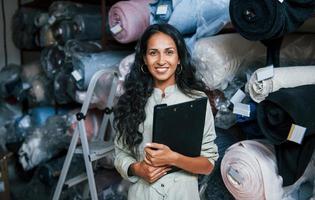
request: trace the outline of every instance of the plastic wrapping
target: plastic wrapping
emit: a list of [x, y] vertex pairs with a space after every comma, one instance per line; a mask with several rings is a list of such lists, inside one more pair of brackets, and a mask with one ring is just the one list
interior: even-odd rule
[[51, 45], [53, 46], [45, 47], [41, 52], [41, 54], [40, 59], [42, 68], [46, 75], [51, 80], [60, 69], [64, 64], [65, 60], [65, 56], [66, 56], [62, 46], [56, 45]]
[[27, 94], [27, 98], [31, 106], [40, 105], [53, 105], [54, 103], [53, 92], [52, 84], [44, 74], [39, 74], [28, 84], [30, 84], [30, 88], [27, 90], [28, 96]]
[[39, 36], [37, 36], [36, 41], [37, 45], [41, 47], [46, 47], [52, 45], [56, 45], [57, 43], [53, 35], [52, 29], [51, 29], [50, 25], [46, 24], [40, 28]]
[[119, 77], [120, 80], [125, 80], [125, 76], [129, 73], [131, 67], [134, 62], [135, 58], [135, 53], [131, 54], [126, 57], [120, 62], [119, 67], [118, 66], [120, 76]]
[[83, 90], [87, 89], [89, 83], [94, 73], [102, 69], [117, 69], [118, 65], [123, 58], [131, 52], [121, 51], [107, 51], [105, 52], [96, 53], [88, 54], [77, 54], [73, 55], [72, 60], [73, 65], [74, 67], [74, 71], [72, 72], [72, 76], [75, 81], [76, 81], [76, 85], [79, 90]]
[[27, 82], [31, 81], [34, 77], [43, 72], [42, 66], [41, 66], [40, 62], [34, 61], [36, 62], [33, 62], [23, 65], [22, 66], [21, 79], [24, 81], [22, 82]]
[[17, 65], [11, 64], [2, 68], [0, 72], [0, 96], [1, 98], [5, 98], [10, 96], [14, 96], [18, 97], [21, 92], [22, 84], [21, 78], [20, 77], [21, 71], [21, 67]]
[[[215, 0], [217, 1], [201, 0], [196, 1], [194, 0], [179, 0], [177, 1], [173, 1], [173, 11], [168, 21], [166, 22], [177, 28], [184, 36], [187, 44], [193, 52], [196, 40], [205, 37], [213, 35], [217, 33], [230, 21], [229, 14], [229, 0]], [[151, 12], [150, 20], [150, 24], [158, 23], [158, 20], [156, 20], [156, 13]], [[157, 5], [151, 7], [151, 11], [155, 10], [154, 7], [159, 6]]]
[[81, 41], [88, 40], [99, 40], [101, 39], [102, 29], [99, 27], [102, 27], [102, 19], [100, 13], [95, 13], [94, 15], [90, 14], [81, 14], [74, 16], [74, 18], [70, 20], [63, 20], [59, 22], [57, 22], [52, 26], [52, 30], [54, 37], [58, 42], [59, 44], [63, 44], [67, 41], [71, 39], [76, 39]]
[[69, 125], [67, 123], [66, 117], [62, 116], [53, 116], [48, 118], [44, 126], [38, 127], [30, 130], [29, 134], [20, 148], [18, 153], [19, 157], [19, 161], [22, 165], [25, 170], [29, 170], [41, 163], [45, 162], [55, 156], [63, 150], [67, 148], [70, 143], [71, 137], [65, 133]]
[[[109, 98], [110, 89], [111, 89], [114, 76], [113, 71], [109, 71], [108, 73], [104, 73], [98, 80], [95, 87], [93, 95], [91, 100], [90, 105], [91, 108], [96, 107], [99, 109], [103, 110], [105, 108], [107, 101], [108, 96]], [[76, 93], [76, 98], [75, 100], [79, 103], [83, 103], [86, 97], [86, 92], [78, 91]], [[119, 86], [116, 90], [117, 91], [119, 90]]]
[[75, 88], [75, 84], [72, 80], [71, 77], [71, 73], [72, 69], [69, 67], [65, 67], [55, 75], [53, 83], [53, 89], [55, 100], [58, 104], [67, 104], [73, 102], [75, 98], [74, 99], [76, 89]]
[[63, 20], [66, 19], [72, 19], [75, 15], [82, 14], [92, 14], [101, 13], [101, 10], [99, 6], [86, 4], [81, 4], [73, 2], [67, 1], [55, 1], [50, 5], [49, 10], [49, 23], [52, 24], [57, 21]]
[[[255, 42], [249, 41], [243, 38], [238, 34], [225, 34], [201, 39], [196, 43], [194, 55], [193, 56], [198, 63], [197, 70], [203, 75], [203, 79], [210, 88], [215, 89], [220, 89], [222, 90], [226, 88], [228, 82], [248, 68], [255, 68], [264, 67], [266, 56], [266, 48], [259, 42]], [[315, 34], [290, 34], [284, 38], [280, 53], [280, 66], [314, 65], [315, 61]]]
[[16, 47], [23, 49], [35, 49], [39, 46], [36, 43], [36, 39], [35, 35], [36, 35], [39, 29], [40, 28], [36, 27], [34, 23], [35, 19], [43, 13], [43, 11], [36, 9], [24, 7], [22, 7], [15, 12], [12, 19], [12, 38], [14, 43]]

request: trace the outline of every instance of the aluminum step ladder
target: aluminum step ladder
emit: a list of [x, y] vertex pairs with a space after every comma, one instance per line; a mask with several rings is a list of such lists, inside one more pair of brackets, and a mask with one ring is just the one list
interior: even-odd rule
[[[113, 116], [112, 109], [118, 83], [118, 72], [112, 69], [106, 70], [107, 69], [98, 71], [94, 74], [90, 82], [87, 90], [87, 94], [82, 106], [80, 112], [76, 114], [77, 119], [78, 123], [74, 133], [72, 137], [71, 141], [62, 169], [56, 188], [53, 195], [53, 200], [59, 200], [62, 190], [65, 186], [70, 187], [88, 179], [89, 190], [90, 194], [92, 200], [98, 200], [92, 162], [104, 157], [109, 153], [113, 151], [114, 147], [114, 136], [115, 135], [111, 134], [109, 141], [104, 141], [104, 136], [109, 124], [111, 127], [111, 133], [115, 133], [114, 132], [113, 123]], [[90, 105], [94, 91], [96, 85], [99, 79], [104, 75], [112, 72], [113, 78], [112, 83], [106, 105], [101, 125], [96, 140], [88, 142], [86, 134], [86, 130], [84, 120]], [[65, 181], [74, 153], [80, 153], [83, 155], [85, 164], [86, 172], [65, 182]], [[79, 137], [81, 141], [81, 146], [77, 146], [77, 144]]]

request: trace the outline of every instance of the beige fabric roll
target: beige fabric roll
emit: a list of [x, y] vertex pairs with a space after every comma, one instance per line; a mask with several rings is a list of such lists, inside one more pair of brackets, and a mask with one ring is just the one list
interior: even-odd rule
[[273, 147], [269, 144], [251, 140], [246, 140], [236, 143], [227, 149], [221, 163], [221, 174], [225, 185], [235, 199], [244, 200], [280, 200], [283, 194], [282, 183], [282, 178], [278, 175], [277, 170], [276, 159]]
[[258, 103], [264, 100], [271, 92], [275, 92], [281, 88], [290, 88], [304, 85], [315, 84], [315, 66], [297, 66], [293, 67], [284, 67], [274, 68], [274, 76], [268, 79], [260, 81], [257, 80], [257, 73], [262, 72], [263, 68], [258, 69], [252, 74], [250, 79], [246, 85], [246, 90], [250, 95], [253, 100]]
[[[198, 40], [195, 46], [195, 50], [192, 55], [197, 62], [197, 69], [200, 73], [207, 86], [213, 89], [219, 89], [224, 90], [227, 86], [228, 82], [248, 68], [255, 69], [262, 67], [264, 67], [266, 60], [266, 48], [262, 43], [251, 41], [245, 39], [237, 33], [232, 33], [228, 34], [223, 34], [205, 38]], [[284, 38], [280, 53], [280, 66], [315, 65], [315, 34], [305, 34], [290, 34]]]

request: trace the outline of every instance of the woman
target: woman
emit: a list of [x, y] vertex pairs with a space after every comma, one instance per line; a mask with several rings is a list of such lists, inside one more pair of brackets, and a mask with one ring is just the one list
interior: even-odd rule
[[[157, 199], [171, 199], [190, 200], [199, 199], [198, 188], [197, 174], [210, 174], [218, 157], [217, 147], [214, 143], [215, 135], [212, 112], [208, 101], [201, 153], [199, 157], [187, 157], [171, 150], [170, 148], [163, 144], [151, 143], [152, 137], [153, 109], [155, 105], [165, 103], [169, 105], [190, 101], [205, 95], [207, 88], [204, 83], [195, 77], [195, 73], [196, 69], [192, 63], [191, 58], [184, 41], [179, 32], [173, 26], [166, 24], [156, 24], [148, 27], [139, 41], [136, 50], [135, 61], [129, 73], [126, 77], [124, 85], [125, 92], [119, 99], [115, 109], [115, 124], [118, 131], [115, 143], [115, 166], [119, 173], [126, 179], [134, 183], [129, 189], [128, 198], [137, 200], [144, 199], [152, 200]], [[168, 174], [167, 173], [173, 166], [183, 169], [182, 170]]]

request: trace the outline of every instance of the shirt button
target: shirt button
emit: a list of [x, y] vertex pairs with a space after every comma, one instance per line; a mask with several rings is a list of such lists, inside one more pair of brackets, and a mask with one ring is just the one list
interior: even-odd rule
[[161, 184], [161, 187], [164, 187], [164, 184]]

